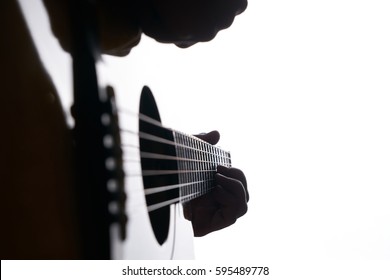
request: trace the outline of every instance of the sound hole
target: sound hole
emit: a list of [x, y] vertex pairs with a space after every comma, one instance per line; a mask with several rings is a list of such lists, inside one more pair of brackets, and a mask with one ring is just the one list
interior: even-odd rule
[[[158, 123], [145, 121], [141, 117], [139, 120], [139, 127], [140, 137], [139, 137], [141, 156], [141, 165], [143, 172], [143, 182], [145, 190], [174, 185], [178, 183], [178, 177], [175, 171], [177, 168], [177, 163], [175, 160], [164, 158], [164, 156], [169, 156], [176, 157], [175, 145], [172, 145], [174, 139], [171, 131], [161, 126], [161, 122], [158, 110], [153, 96], [150, 90], [145, 86], [141, 94], [140, 109], [140, 114], [150, 117]], [[154, 210], [149, 210], [149, 217], [153, 230], [155, 236], [160, 246], [166, 241], [169, 231], [170, 209], [169, 204], [162, 207], [154, 207], [157, 205], [167, 204], [164, 202], [172, 201], [179, 197], [179, 193], [178, 188], [146, 194], [146, 202], [148, 207]], [[162, 174], [161, 171], [165, 172], [170, 174]], [[161, 142], [159, 139], [165, 139]]]

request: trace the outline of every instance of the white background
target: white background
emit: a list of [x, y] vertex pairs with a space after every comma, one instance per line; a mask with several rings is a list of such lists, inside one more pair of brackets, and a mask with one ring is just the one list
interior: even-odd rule
[[[234, 165], [246, 173], [251, 197], [248, 213], [233, 226], [195, 241], [197, 259], [202, 261], [307, 259], [324, 260], [334, 259], [363, 260], [390, 259], [390, 171], [390, 37], [390, 5], [387, 1], [371, 0], [360, 1], [338, 0], [319, 1], [251, 0], [246, 12], [238, 17], [231, 28], [223, 31], [211, 42], [197, 45], [185, 50], [173, 46], [160, 44], [146, 37], [124, 60], [126, 65], [122, 70], [124, 79], [131, 84], [130, 94], [138, 96], [141, 86], [147, 83], [154, 91], [164, 124], [184, 132], [195, 133], [217, 129], [222, 133], [221, 146], [231, 151]], [[60, 72], [60, 83], [70, 84]]]
[[389, 202], [390, 176], [390, 16], [390, 6], [387, 1], [359, 1], [337, 0], [323, 1], [251, 0], [246, 12], [237, 17], [232, 27], [219, 33], [213, 41], [184, 49], [158, 43], [145, 37], [128, 57], [128, 76], [136, 84], [148, 84], [155, 94], [163, 121], [166, 125], [188, 133], [195, 133], [217, 129], [222, 133], [221, 146], [231, 151], [234, 165], [242, 169], [247, 177], [251, 197], [248, 214], [229, 228], [195, 240], [197, 260], [276, 259], [390, 259], [390, 206]]
[[[231, 28], [222, 32], [211, 42], [197, 45], [185, 50], [157, 43], [146, 36], [124, 61], [126, 65], [121, 71], [132, 95], [137, 95], [144, 84], [150, 85], [155, 94], [164, 124], [184, 132], [195, 133], [217, 129], [222, 133], [221, 146], [231, 151], [234, 165], [245, 172], [249, 185], [250, 195], [249, 212], [231, 227], [195, 240], [197, 262], [104, 262], [35, 262], [4, 262], [4, 279], [52, 279], [53, 275], [64, 279], [70, 276], [92, 276], [98, 279], [121, 277], [121, 269], [127, 265], [145, 265], [151, 268], [163, 265], [187, 265], [192, 268], [237, 265], [271, 266], [271, 279], [388, 279], [390, 254], [390, 147], [390, 51], [390, 5], [387, 1], [369, 0], [360, 1], [338, 0], [318, 1], [250, 0], [247, 11], [238, 17]], [[55, 73], [53, 79], [69, 92], [70, 78], [64, 69], [58, 69], [47, 51], [42, 53], [42, 59], [52, 65]], [[69, 96], [61, 99], [66, 108], [71, 102]], [[35, 31], [38, 35], [43, 28], [38, 27]], [[64, 64], [69, 63], [69, 58], [64, 58]]]

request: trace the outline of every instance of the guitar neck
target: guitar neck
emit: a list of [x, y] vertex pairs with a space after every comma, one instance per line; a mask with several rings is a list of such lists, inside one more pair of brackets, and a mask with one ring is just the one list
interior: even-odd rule
[[144, 182], [145, 192], [149, 212], [153, 211], [178, 202], [184, 203], [202, 195], [208, 192], [215, 186], [215, 182], [214, 178], [218, 165], [231, 166], [231, 162], [230, 153], [225, 151], [194, 136], [163, 127], [159, 121], [144, 115], [140, 115], [140, 147], [142, 167], [142, 174]]
[[180, 193], [181, 202], [185, 202], [200, 196], [210, 191], [215, 186], [214, 178], [216, 171], [218, 165], [231, 166], [231, 162], [230, 153], [208, 143], [194, 136], [185, 134], [177, 131], [173, 131], [175, 142], [176, 152], [178, 159], [178, 179], [181, 186]]

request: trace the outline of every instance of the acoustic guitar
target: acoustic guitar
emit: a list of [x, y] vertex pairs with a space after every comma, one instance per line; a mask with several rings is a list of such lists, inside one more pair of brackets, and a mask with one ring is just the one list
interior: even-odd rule
[[[71, 133], [74, 156], [73, 164], [75, 176], [76, 211], [80, 226], [81, 258], [96, 259], [193, 259], [192, 230], [191, 223], [184, 218], [183, 207], [187, 202], [210, 191], [214, 185], [214, 177], [217, 165], [231, 166], [231, 161], [229, 153], [198, 138], [163, 126], [155, 99], [149, 87], [145, 86], [142, 90], [140, 97], [133, 92], [128, 92], [117, 86], [120, 81], [114, 75], [111, 67], [100, 54], [96, 38], [97, 31], [94, 22], [93, 1], [74, 1], [73, 25], [78, 27], [73, 29], [75, 45], [71, 54], [63, 51], [52, 34], [45, 8], [40, 0], [19, 0], [19, 4], [44, 68], [51, 78], [61, 98], [63, 109], [68, 117], [68, 128]], [[118, 106], [114, 100], [123, 94], [134, 101]], [[67, 80], [73, 80], [73, 87], [69, 87]]]

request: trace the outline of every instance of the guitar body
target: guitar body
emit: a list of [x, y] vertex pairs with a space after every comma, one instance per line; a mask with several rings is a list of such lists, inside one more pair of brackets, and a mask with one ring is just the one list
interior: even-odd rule
[[1, 1], [0, 10], [3, 25], [2, 32], [2, 44], [0, 44], [1, 70], [1, 88], [0, 92], [2, 129], [0, 140], [1, 159], [0, 164], [0, 219], [1, 223], [0, 238], [0, 249], [1, 259], [81, 259], [81, 242], [74, 184], [72, 141], [71, 132], [67, 124], [56, 89], [41, 62], [19, 8], [16, 0]]
[[[77, 136], [84, 124], [77, 118], [79, 110], [89, 110], [93, 103], [77, 105], [83, 103], [74, 98], [71, 82], [75, 65], [69, 54], [63, 51], [52, 34], [44, 7], [40, 0], [21, 0], [20, 3], [32, 37], [31, 41], [22, 22], [24, 41], [16, 41], [14, 46], [20, 47], [14, 54], [28, 60], [26, 66], [32, 61], [31, 69], [23, 69], [19, 75], [29, 77], [27, 82], [9, 84], [5, 92], [17, 91], [16, 96], [2, 96], [16, 120], [24, 125], [14, 130], [8, 125], [11, 141], [3, 143], [10, 146], [5, 157], [10, 163], [7, 174], [3, 176], [6, 180], [2, 188], [2, 214], [1, 259], [40, 259], [78, 259], [83, 258], [112, 259], [193, 259], [192, 230], [191, 223], [185, 220], [181, 203], [175, 203], [150, 212], [145, 194], [145, 179], [141, 159], [139, 128], [141, 123], [138, 114], [140, 107], [140, 93], [130, 92], [122, 85], [111, 64], [99, 56], [94, 58], [96, 81], [96, 100], [102, 104], [103, 112], [97, 112], [99, 119], [108, 112], [111, 122], [103, 131], [100, 139], [91, 139], [98, 144], [104, 142], [106, 133], [111, 133], [115, 140], [115, 155], [120, 154], [115, 167], [110, 166], [107, 160], [96, 160], [100, 157], [93, 155], [87, 162], [102, 162], [103, 169], [86, 170], [83, 157], [79, 152], [94, 145], [84, 144]], [[144, 102], [145, 114], [157, 123], [161, 122], [154, 99], [150, 99], [151, 92], [142, 95], [147, 96]], [[111, 144], [104, 143], [101, 155], [111, 159]], [[121, 101], [120, 105], [127, 109], [122, 111], [116, 108], [115, 99]], [[9, 4], [21, 19], [16, 3]], [[10, 196], [15, 197], [16, 204], [6, 203]], [[99, 183], [88, 186], [88, 177]], [[48, 97], [50, 106], [42, 107]], [[39, 81], [43, 81], [44, 90], [39, 86]], [[23, 62], [14, 66], [23, 68]], [[81, 77], [73, 79], [77, 85], [77, 79], [85, 80]], [[71, 117], [72, 106], [75, 119]], [[121, 148], [122, 143], [130, 146]]]
[[[141, 152], [147, 148], [138, 134], [124, 132], [122, 135], [122, 141], [124, 152], [124, 166], [127, 174], [125, 184], [125, 188], [127, 195], [126, 210], [128, 218], [127, 233], [128, 238], [123, 241], [113, 237], [112, 250], [114, 258], [125, 259], [190, 259], [194, 258], [193, 247], [193, 235], [191, 223], [184, 219], [183, 208], [180, 203], [174, 204], [149, 212], [147, 207], [148, 203], [145, 194], [145, 186], [151, 187], [154, 183], [146, 176], [140, 176], [143, 172]], [[137, 108], [130, 109], [130, 112], [135, 110], [141, 114], [151, 117], [157, 123], [158, 131], [160, 120], [161, 122], [157, 106], [149, 89], [145, 87], [142, 92], [141, 99], [132, 104], [137, 104]], [[130, 114], [121, 114], [119, 121], [125, 131], [145, 131], [145, 128], [141, 128], [142, 122], [137, 118]], [[164, 147], [158, 147], [158, 143], [153, 142], [151, 149], [163, 151]], [[152, 126], [151, 135], [156, 131]], [[112, 232], [112, 236], [116, 236], [117, 233]], [[116, 78], [113, 76], [111, 82]], [[156, 161], [152, 161], [153, 166]], [[115, 225], [111, 230], [115, 230]], [[127, 106], [128, 109], [133, 106]], [[148, 162], [145, 166], [147, 169]], [[159, 168], [154, 166], [155, 169]]]

